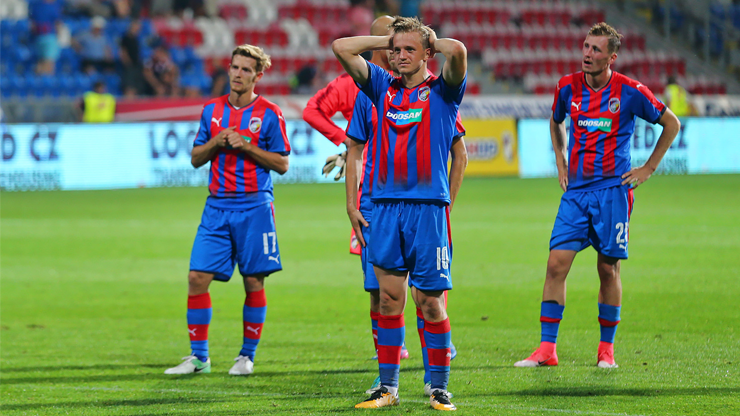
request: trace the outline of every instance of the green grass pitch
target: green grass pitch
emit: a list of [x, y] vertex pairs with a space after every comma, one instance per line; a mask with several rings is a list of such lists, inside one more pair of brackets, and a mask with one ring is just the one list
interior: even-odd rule
[[[353, 409], [378, 372], [372, 349], [367, 295], [362, 291], [359, 258], [348, 254], [349, 228], [341, 185], [278, 185], [275, 206], [284, 271], [267, 278], [268, 316], [252, 377], [233, 377], [226, 374], [241, 345], [241, 313], [244, 297], [240, 279], [211, 285], [214, 313], [210, 331], [213, 373], [194, 376], [165, 376], [163, 372], [190, 352], [185, 319], [188, 259], [205, 198], [206, 189], [148, 189], [84, 192], [1, 193], [0, 412], [4, 415], [282, 415], [368, 414], [373, 411]], [[539, 342], [539, 307], [551, 228], [561, 194], [555, 180], [466, 179], [451, 217], [454, 238], [453, 289], [449, 296], [452, 336], [460, 354], [452, 364], [450, 387], [462, 415], [740, 415], [740, 175], [656, 177], [638, 189], [631, 225], [630, 260], [622, 264], [624, 300], [616, 347], [617, 370], [595, 368], [598, 341], [596, 255], [591, 248], [579, 254], [568, 281], [568, 300], [559, 340], [559, 367], [517, 370], [511, 364], [529, 355]], [[422, 370], [414, 309], [406, 309], [407, 337], [411, 358], [402, 362], [400, 407], [379, 410], [384, 414], [429, 414], [428, 399], [422, 395]]]

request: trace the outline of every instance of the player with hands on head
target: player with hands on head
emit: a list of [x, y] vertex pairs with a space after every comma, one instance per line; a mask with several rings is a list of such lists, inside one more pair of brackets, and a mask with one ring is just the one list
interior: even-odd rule
[[[415, 18], [397, 17], [391, 25], [392, 36], [361, 36], [339, 39], [333, 42], [332, 49], [344, 68], [374, 105], [378, 125], [372, 139], [368, 141], [368, 157], [372, 157], [374, 165], [370, 177], [373, 204], [368, 260], [373, 266], [379, 284], [380, 312], [378, 323], [378, 356], [381, 385], [367, 400], [357, 404], [357, 408], [376, 408], [397, 405], [401, 347], [405, 334], [403, 315], [407, 293], [407, 279], [416, 290], [423, 317], [426, 346], [428, 351], [431, 377], [430, 405], [437, 410], [456, 410], [447, 390], [451, 357], [450, 326], [444, 302], [444, 291], [451, 289], [450, 268], [452, 249], [449, 221], [449, 208], [459, 187], [448, 182], [459, 176], [448, 177], [447, 160], [453, 147], [458, 109], [465, 91], [467, 66], [467, 51], [462, 43], [453, 39], [433, 39], [431, 30]], [[395, 78], [382, 69], [359, 56], [363, 51], [392, 49], [395, 65], [401, 77]], [[427, 73], [427, 61], [436, 52], [442, 53], [447, 58], [440, 78]], [[353, 217], [353, 207], [348, 205], [348, 214]], [[363, 222], [355, 216], [354, 227]]]
[[261, 48], [250, 45], [240, 45], [233, 50], [229, 71], [231, 91], [228, 95], [212, 99], [204, 105], [200, 125], [191, 154], [191, 164], [197, 168], [210, 162], [209, 193], [192, 249], [188, 279], [187, 323], [192, 351], [181, 364], [166, 370], [165, 374], [209, 373], [211, 369], [208, 339], [208, 330], [212, 315], [212, 308], [209, 287], [212, 281], [229, 281], [237, 264], [242, 277], [246, 296], [243, 308], [243, 327], [242, 346], [229, 374], [234, 375], [248, 375], [253, 373], [255, 353], [261, 337], [266, 315], [266, 299], [263, 282], [267, 276], [282, 269], [275, 225], [271, 171], [283, 174], [288, 171], [290, 147], [286, 134], [285, 121], [280, 108], [254, 92], [254, 87], [271, 63], [270, 58]]
[[[515, 363], [516, 367], [558, 366], [556, 342], [566, 300], [566, 278], [577, 253], [591, 245], [597, 252], [597, 270], [600, 281], [598, 296], [598, 319], [601, 328], [596, 363], [599, 368], [615, 368], [614, 343], [617, 326], [621, 319], [622, 289], [620, 275], [621, 259], [627, 259], [631, 216], [634, 200], [633, 190], [646, 181], [656, 169], [681, 128], [678, 118], [643, 84], [611, 70], [611, 65], [616, 61], [622, 36], [613, 28], [602, 21], [591, 28], [583, 44], [582, 71], [562, 77], [557, 85], [550, 124], [551, 139], [554, 149], [560, 187], [564, 191], [552, 233], [541, 307], [541, 346], [529, 357]], [[631, 169], [630, 138], [634, 132], [636, 116], [664, 127], [653, 153], [644, 165]], [[564, 121], [570, 114], [571, 124], [567, 148]]]

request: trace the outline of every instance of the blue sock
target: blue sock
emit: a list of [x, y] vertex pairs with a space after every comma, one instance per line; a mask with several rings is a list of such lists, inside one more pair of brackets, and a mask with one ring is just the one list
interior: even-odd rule
[[398, 388], [399, 383], [400, 361], [400, 357], [402, 345], [405, 338], [405, 328], [403, 314], [392, 316], [380, 315], [378, 322], [378, 360], [381, 385], [394, 388]]
[[245, 302], [243, 309], [243, 345], [239, 355], [248, 357], [254, 362], [257, 347], [261, 338], [261, 334], [265, 320], [267, 307], [264, 289], [259, 291], [248, 293]]
[[451, 353], [450, 349], [451, 341], [451, 329], [449, 319], [439, 322], [434, 322], [426, 321], [424, 337], [427, 344], [427, 349], [429, 360], [429, 367], [431, 379], [431, 385], [432, 391], [437, 390], [447, 390], [450, 371], [450, 363]]
[[616, 306], [598, 303], [599, 313], [598, 319], [601, 327], [601, 341], [603, 342], [614, 343], [618, 322], [622, 319], [620, 318], [621, 306]]
[[421, 309], [417, 307], [416, 309], [417, 319], [417, 330], [419, 334], [420, 341], [424, 368], [424, 375], [423, 380], [425, 384], [431, 383], [431, 377], [429, 369], [428, 352], [426, 343], [424, 335], [425, 323]]
[[188, 297], [187, 321], [191, 347], [191, 354], [195, 356], [199, 360], [203, 362], [207, 360], [209, 355], [208, 338], [208, 330], [212, 315], [212, 308], [210, 294], [206, 293]]
[[564, 305], [560, 305], [555, 303], [545, 302], [541, 302], [541, 315], [540, 319], [541, 325], [541, 342], [547, 342], [556, 343], [558, 334], [560, 321], [562, 320], [564, 309]]

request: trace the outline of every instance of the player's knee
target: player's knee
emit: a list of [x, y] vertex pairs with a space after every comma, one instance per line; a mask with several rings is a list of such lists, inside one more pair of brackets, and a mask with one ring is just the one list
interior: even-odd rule
[[619, 270], [617, 264], [599, 263], [597, 267], [598, 272], [599, 276], [602, 281], [609, 280], [615, 280], [619, 278]]
[[264, 275], [258, 276], [244, 276], [244, 284], [246, 292], [257, 292], [264, 289]]
[[194, 271], [189, 271], [188, 277], [189, 291], [191, 295], [195, 295], [200, 294], [207, 292], [209, 284], [212, 279], [211, 275], [205, 273]]
[[554, 280], [565, 280], [567, 276], [568, 269], [567, 265], [565, 265], [560, 262], [552, 259], [548, 261], [546, 276], [547, 279]]

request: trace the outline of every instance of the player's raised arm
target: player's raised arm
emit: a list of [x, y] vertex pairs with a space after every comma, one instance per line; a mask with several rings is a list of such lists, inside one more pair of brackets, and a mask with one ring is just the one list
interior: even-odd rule
[[632, 184], [632, 188], [636, 188], [641, 184], [648, 180], [655, 171], [665, 154], [672, 144], [680, 130], [681, 124], [679, 120], [671, 110], [666, 107], [665, 111], [658, 122], [663, 128], [663, 130], [651, 155], [644, 165], [633, 169], [622, 175], [623, 180], [621, 185]]
[[347, 73], [360, 85], [365, 85], [369, 77], [368, 66], [366, 60], [359, 55], [363, 52], [371, 50], [379, 50], [390, 49], [391, 36], [357, 36], [337, 39], [332, 44], [332, 49], [335, 55], [338, 59]]
[[563, 191], [566, 191], [568, 186], [568, 162], [566, 156], [566, 131], [564, 122], [557, 123], [554, 119], [554, 116], [551, 116], [550, 125], [551, 138], [557, 166], [559, 183]]
[[430, 47], [432, 51], [432, 56], [437, 53], [441, 53], [446, 59], [443, 68], [442, 74], [446, 83], [452, 86], [457, 86], [461, 84], [466, 76], [467, 68], [467, 49], [463, 43], [455, 39], [447, 38], [437, 39], [436, 34], [432, 29], [427, 29], [431, 32], [429, 39]]

